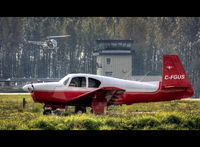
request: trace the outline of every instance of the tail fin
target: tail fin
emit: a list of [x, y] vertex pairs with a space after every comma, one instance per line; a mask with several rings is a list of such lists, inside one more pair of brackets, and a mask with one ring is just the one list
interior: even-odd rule
[[163, 69], [162, 82], [162, 86], [163, 88], [178, 87], [183, 87], [187, 88], [188, 87], [192, 87], [187, 77], [184, 69], [178, 56], [176, 55], [163, 55]]

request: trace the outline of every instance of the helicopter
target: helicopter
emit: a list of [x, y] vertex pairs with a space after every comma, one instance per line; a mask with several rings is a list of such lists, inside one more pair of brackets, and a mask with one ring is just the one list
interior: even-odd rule
[[47, 39], [43, 41], [26, 41], [26, 40], [24, 41], [28, 44], [32, 44], [41, 46], [45, 49], [58, 49], [58, 44], [56, 40], [53, 38], [59, 38], [70, 37], [70, 35], [62, 35], [58, 36], [47, 36]]

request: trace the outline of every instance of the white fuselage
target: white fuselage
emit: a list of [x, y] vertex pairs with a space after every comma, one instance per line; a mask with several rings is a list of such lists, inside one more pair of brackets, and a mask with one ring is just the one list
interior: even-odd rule
[[[159, 87], [159, 81], [153, 82], [142, 82], [136, 81], [126, 80], [110, 77], [96, 75], [90, 74], [69, 74], [63, 78], [58, 82], [39, 83], [33, 84], [34, 86], [34, 90], [46, 91], [64, 91], [73, 90], [74, 88], [75, 87], [70, 87], [69, 84], [70, 83], [72, 78], [77, 77], [86, 77], [86, 87], [82, 87], [79, 89], [86, 91], [94, 90], [94, 88], [88, 88], [88, 77], [90, 77], [99, 80], [101, 83], [99, 87], [99, 88], [104, 87], [117, 87], [126, 90], [126, 92], [151, 92], [156, 91]], [[27, 91], [29, 87], [31, 90], [31, 84], [28, 85], [26, 85], [22, 88]], [[68, 82], [65, 86], [64, 82], [69, 78]], [[77, 90], [77, 86], [75, 89]]]

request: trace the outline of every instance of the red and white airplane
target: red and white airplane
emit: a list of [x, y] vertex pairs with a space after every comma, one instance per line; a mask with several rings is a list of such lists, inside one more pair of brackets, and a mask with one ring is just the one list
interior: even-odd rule
[[[40, 83], [24, 85], [23, 89], [30, 92], [32, 97], [35, 102], [44, 103], [44, 114], [48, 114], [54, 112], [58, 108], [65, 108], [65, 106], [75, 106], [75, 112], [81, 111], [86, 113], [86, 107], [91, 107], [94, 114], [104, 113], [104, 107], [106, 106], [118, 104], [130, 104], [142, 102], [150, 102], [167, 101], [191, 97], [194, 93], [191, 85], [187, 77], [183, 67], [179, 58], [177, 55], [163, 55], [163, 65], [162, 82], [157, 81], [153, 82], [142, 82], [136, 81], [126, 80], [110, 77], [96, 75], [90, 74], [70, 74], [65, 77], [58, 82]], [[51, 108], [45, 110], [45, 107]]]

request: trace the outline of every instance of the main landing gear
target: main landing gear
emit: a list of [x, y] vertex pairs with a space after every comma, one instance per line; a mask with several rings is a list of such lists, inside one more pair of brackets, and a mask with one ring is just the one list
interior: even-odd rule
[[51, 115], [52, 113], [53, 112], [49, 109], [45, 109], [47, 110], [44, 110], [43, 115]]
[[75, 113], [86, 113], [86, 107], [80, 106], [75, 106]]
[[[57, 115], [61, 115], [61, 111], [57, 109], [54, 105], [50, 105], [50, 107], [49, 106], [48, 104], [49, 109], [48, 107], [46, 110], [47, 105], [46, 107], [46, 103], [43, 107], [44, 111], [43, 110], [43, 115], [53, 115], [51, 114]], [[80, 106], [75, 106], [75, 113], [86, 113], [86, 107]]]
[[51, 115], [52, 114], [57, 115], [61, 115], [61, 111], [56, 108], [56, 107], [52, 105], [50, 108], [46, 109], [45, 110], [46, 106], [46, 103], [43, 108], [44, 110], [43, 115]]

